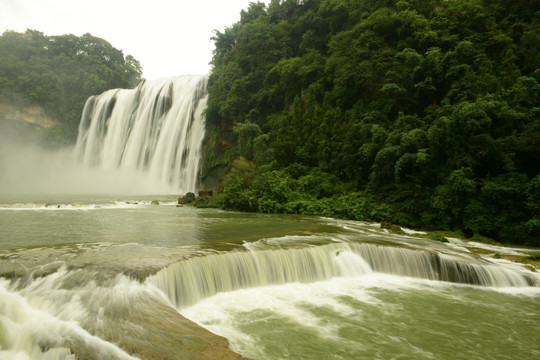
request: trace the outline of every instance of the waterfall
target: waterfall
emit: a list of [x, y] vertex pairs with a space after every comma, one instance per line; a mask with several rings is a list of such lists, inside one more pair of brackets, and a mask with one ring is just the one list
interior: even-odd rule
[[142, 82], [136, 89], [113, 89], [87, 99], [79, 127], [79, 132], [74, 154], [79, 162], [86, 166], [106, 170], [114, 170], [140, 173], [146, 175], [156, 184], [180, 193], [196, 190], [201, 156], [201, 146], [205, 132], [203, 113], [206, 107], [207, 95], [206, 90], [207, 76], [182, 76], [173, 78]]
[[472, 258], [467, 262], [448, 258], [444, 255], [425, 251], [369, 244], [347, 243], [339, 243], [295, 249], [270, 249], [209, 254], [186, 259], [166, 267], [146, 280], [162, 290], [174, 306], [179, 309], [189, 306], [218, 293], [253, 287], [284, 284], [293, 282], [308, 283], [328, 280], [334, 277], [357, 277], [375, 272], [426, 279], [495, 287], [515, 287], [540, 286], [539, 279], [529, 274], [487, 263], [474, 263]]
[[539, 280], [518, 271], [491, 263], [478, 261], [472, 258], [452, 258], [443, 254], [385, 246], [377, 246], [369, 244], [354, 244], [355, 251], [361, 255], [375, 272], [435, 280], [491, 287], [517, 287], [536, 286], [540, 285]]

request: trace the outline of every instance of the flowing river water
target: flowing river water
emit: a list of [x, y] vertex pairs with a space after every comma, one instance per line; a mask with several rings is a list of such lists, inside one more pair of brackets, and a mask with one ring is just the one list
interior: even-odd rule
[[[0, 199], [0, 359], [168, 359], [233, 358], [239, 355], [253, 359], [533, 359], [540, 358], [540, 276], [529, 267], [500, 258], [494, 254], [537, 256], [535, 250], [485, 246], [456, 239], [444, 244], [412, 236], [390, 234], [374, 224], [315, 217], [249, 214], [177, 206], [171, 197], [57, 196], [26, 197], [19, 195]], [[482, 256], [471, 252], [470, 248], [483, 247]]]

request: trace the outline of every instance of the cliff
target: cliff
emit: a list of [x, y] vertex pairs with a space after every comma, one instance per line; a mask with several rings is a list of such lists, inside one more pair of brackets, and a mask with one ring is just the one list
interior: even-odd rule
[[43, 107], [34, 105], [32, 106], [19, 106], [0, 102], [0, 122], [6, 123], [7, 122], [24, 122], [36, 128], [48, 128], [52, 126], [56, 123], [56, 120], [47, 115]]

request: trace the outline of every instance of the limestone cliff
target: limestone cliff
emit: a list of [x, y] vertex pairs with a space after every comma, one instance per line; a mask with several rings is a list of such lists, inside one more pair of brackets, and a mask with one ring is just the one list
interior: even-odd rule
[[57, 123], [56, 120], [47, 115], [44, 109], [40, 106], [35, 105], [29, 106], [21, 106], [0, 102], [0, 122], [24, 122], [38, 128], [47, 128]]

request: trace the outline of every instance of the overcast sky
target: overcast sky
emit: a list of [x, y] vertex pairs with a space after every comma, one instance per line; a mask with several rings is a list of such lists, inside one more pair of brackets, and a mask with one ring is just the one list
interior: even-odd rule
[[[78, 36], [88, 33], [106, 40], [116, 48], [121, 49], [125, 55], [133, 55], [142, 65], [144, 77], [150, 80], [159, 78], [185, 74], [204, 74], [209, 72], [213, 44], [210, 40], [214, 29], [222, 31], [240, 19], [240, 11], [247, 8], [250, 3], [256, 0], [20, 0], [0, 0], [0, 31], [13, 30], [23, 33], [27, 28], [40, 31], [47, 35], [74, 34]], [[263, 1], [268, 4], [269, 0]]]

